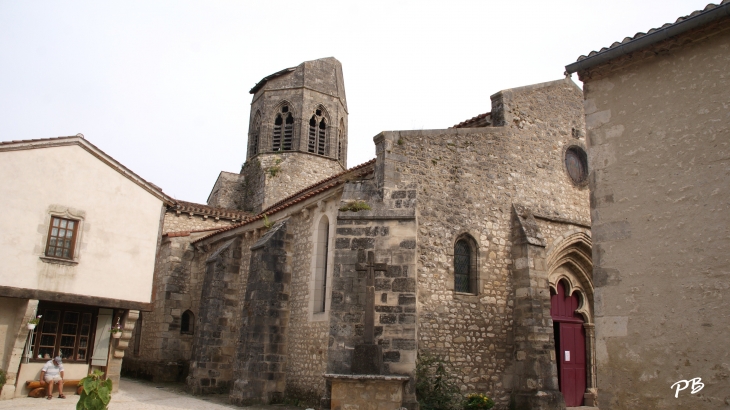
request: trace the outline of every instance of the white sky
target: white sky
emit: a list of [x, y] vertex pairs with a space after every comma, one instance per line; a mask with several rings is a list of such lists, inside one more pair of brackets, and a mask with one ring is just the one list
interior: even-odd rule
[[332, 56], [342, 62], [349, 110], [349, 141], [348, 166], [352, 167], [375, 157], [372, 139], [379, 131], [446, 128], [490, 109], [490, 96], [499, 90], [563, 78], [564, 67], [577, 57], [705, 7], [709, 0], [493, 1], [283, 1], [24, 1], [0, 0], [0, 141], [85, 134], [86, 139], [177, 199], [204, 203], [220, 170], [238, 172], [245, 158], [250, 102], [249, 89], [265, 76], [308, 60]]

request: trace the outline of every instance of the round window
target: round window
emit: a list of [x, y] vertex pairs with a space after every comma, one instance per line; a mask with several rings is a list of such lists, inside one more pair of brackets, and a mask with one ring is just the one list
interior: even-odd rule
[[565, 157], [565, 163], [568, 174], [574, 184], [579, 185], [583, 184], [586, 181], [588, 173], [587, 160], [587, 156], [585, 152], [581, 147], [573, 146], [566, 150]]

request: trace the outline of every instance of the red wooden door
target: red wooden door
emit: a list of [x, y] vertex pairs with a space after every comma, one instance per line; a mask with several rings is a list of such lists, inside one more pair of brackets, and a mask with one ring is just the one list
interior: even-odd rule
[[555, 326], [556, 354], [559, 367], [558, 372], [560, 389], [565, 398], [566, 406], [570, 407], [583, 405], [583, 397], [586, 387], [586, 369], [585, 334], [582, 317], [574, 312], [578, 307], [578, 298], [576, 294], [566, 297], [564, 284], [561, 282], [557, 284], [558, 293], [551, 296], [551, 316], [558, 326]]
[[585, 391], [586, 385], [585, 348], [585, 332], [582, 324], [562, 322], [559, 323], [560, 339], [560, 353], [561, 381], [560, 386], [566, 402], [566, 406], [580, 406], [583, 401], [583, 395]]

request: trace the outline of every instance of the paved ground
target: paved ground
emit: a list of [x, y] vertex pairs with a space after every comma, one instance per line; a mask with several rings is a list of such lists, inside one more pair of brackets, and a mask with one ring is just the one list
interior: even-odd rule
[[[163, 383], [156, 384], [144, 381], [123, 378], [120, 383], [118, 393], [112, 395], [112, 400], [108, 406], [109, 410], [176, 410], [180, 409], [207, 410], [243, 409], [252, 410], [302, 410], [298, 407], [279, 405], [250, 407], [242, 408], [227, 403], [227, 395], [192, 396], [184, 392], [179, 384]], [[0, 409], [41, 409], [64, 410], [75, 410], [79, 396], [68, 394], [66, 399], [57, 399], [57, 392], [51, 401], [44, 398], [22, 398], [0, 401]]]

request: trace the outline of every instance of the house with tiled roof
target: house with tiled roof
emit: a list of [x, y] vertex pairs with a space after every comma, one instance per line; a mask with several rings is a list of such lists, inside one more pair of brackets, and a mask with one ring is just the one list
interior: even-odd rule
[[[42, 368], [52, 357], [61, 356], [65, 368], [66, 394], [77, 389], [70, 381], [82, 379], [93, 370], [102, 370], [117, 390], [122, 361], [139, 313], [152, 310], [155, 260], [160, 239], [160, 217], [165, 210], [176, 205], [175, 200], [95, 146], [80, 134], [75, 136], [0, 142], [0, 197], [2, 201], [0, 261], [0, 368], [7, 376], [0, 398], [5, 399], [30, 395], [46, 397], [46, 389], [38, 385]], [[26, 384], [35, 381], [35, 387]]]
[[[246, 159], [239, 173], [221, 172], [205, 205], [176, 201], [165, 213], [161, 248], [157, 256], [154, 310], [142, 315], [124, 363], [124, 373], [157, 381], [184, 381], [194, 394], [225, 393], [235, 404], [274, 403], [289, 399], [323, 408], [417, 407], [415, 366], [419, 355], [438, 356], [463, 392], [487, 392], [501, 407], [513, 402], [524, 409], [565, 403], [563, 391], [574, 401], [596, 392], [593, 383], [591, 238], [581, 89], [567, 79], [504, 90], [491, 96], [492, 110], [444, 130], [384, 131], [373, 138], [377, 158], [347, 169], [348, 115], [341, 64], [333, 58], [309, 61], [263, 78], [253, 89]], [[554, 341], [561, 336], [572, 339], [572, 372], [584, 376], [559, 378]], [[371, 389], [391, 392], [363, 400]], [[563, 323], [557, 331], [550, 320]]]
[[653, 29], [626, 38], [600, 50], [591, 52], [565, 67], [568, 73], [576, 73], [584, 83], [584, 103], [590, 173], [591, 207], [594, 247], [594, 282], [597, 295], [595, 313], [598, 404], [601, 409], [650, 408], [718, 408], [728, 406], [727, 349], [722, 348], [730, 337], [730, 295], [727, 276], [730, 268], [730, 117], [730, 1], [725, 0]]

